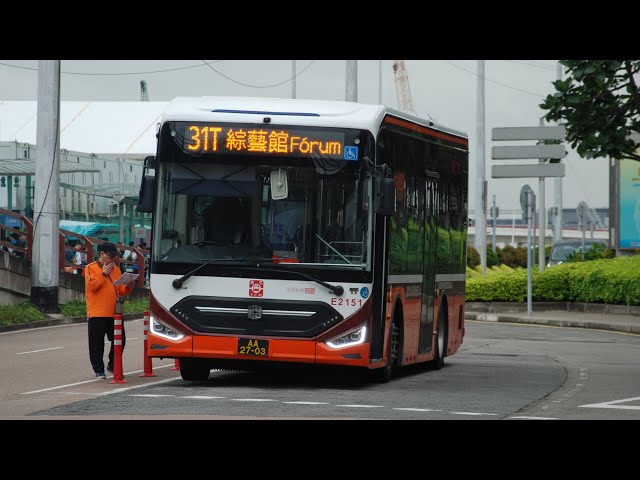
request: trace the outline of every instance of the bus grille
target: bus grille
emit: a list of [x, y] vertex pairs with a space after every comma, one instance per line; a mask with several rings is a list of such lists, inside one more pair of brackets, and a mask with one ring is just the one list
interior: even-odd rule
[[227, 298], [223, 297], [191, 296], [184, 298], [169, 310], [197, 333], [291, 337], [311, 338], [327, 330], [344, 319], [335, 309], [323, 302], [307, 302], [280, 300]]

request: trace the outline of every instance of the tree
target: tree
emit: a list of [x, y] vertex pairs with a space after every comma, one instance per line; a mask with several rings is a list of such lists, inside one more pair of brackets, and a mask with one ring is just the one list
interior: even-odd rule
[[632, 159], [640, 162], [640, 155], [637, 150], [640, 145], [640, 93], [638, 87], [640, 67], [640, 60], [564, 60], [559, 62], [566, 68], [567, 78], [553, 82], [557, 93], [548, 95], [540, 107], [550, 112], [545, 115], [547, 121], [564, 121], [566, 132], [566, 139], [581, 157], [588, 159], [608, 156], [615, 159]]

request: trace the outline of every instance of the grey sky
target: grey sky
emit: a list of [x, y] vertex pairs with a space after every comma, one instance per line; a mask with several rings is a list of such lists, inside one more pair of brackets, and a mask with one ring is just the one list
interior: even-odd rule
[[[278, 97], [290, 98], [292, 94], [292, 60], [207, 60], [208, 66], [200, 60], [62, 60], [61, 99], [65, 101], [135, 101], [140, 99], [140, 80], [146, 80], [149, 101], [168, 101], [177, 96], [225, 95]], [[546, 95], [554, 90], [551, 82], [557, 79], [556, 60], [487, 60], [485, 64], [486, 178], [488, 182], [488, 202], [490, 206], [494, 193], [499, 207], [504, 210], [519, 209], [519, 193], [522, 186], [528, 183], [538, 195], [538, 179], [491, 179], [491, 165], [534, 161], [491, 161], [491, 147], [509, 142], [491, 142], [491, 129], [495, 127], [537, 126], [544, 112], [538, 106]], [[477, 60], [405, 60], [415, 109], [419, 113], [428, 114], [444, 125], [466, 132], [470, 140], [470, 208], [475, 209], [477, 78]], [[581, 201], [586, 201], [591, 208], [608, 207], [608, 163], [606, 159], [584, 160], [568, 147], [569, 155], [565, 158], [566, 175], [563, 181], [563, 207], [574, 208]], [[345, 100], [345, 60], [296, 60], [296, 97], [303, 98], [337, 100]], [[37, 100], [37, 60], [0, 60], [0, 101], [15, 100]], [[364, 103], [379, 103], [379, 60], [363, 60], [358, 62], [358, 101]], [[381, 102], [397, 108], [397, 100], [392, 60], [382, 60]], [[555, 179], [546, 179], [546, 207], [554, 205]]]

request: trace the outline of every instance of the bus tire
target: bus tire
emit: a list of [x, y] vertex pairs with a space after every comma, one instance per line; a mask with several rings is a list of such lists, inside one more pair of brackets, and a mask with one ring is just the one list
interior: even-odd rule
[[386, 366], [372, 371], [375, 380], [380, 383], [388, 383], [392, 378], [398, 358], [400, 342], [400, 332], [395, 314], [391, 326], [390, 338], [388, 345], [388, 362]]
[[209, 379], [210, 369], [208, 364], [197, 359], [189, 358], [180, 358], [180, 371], [182, 379], [186, 381], [205, 381]]
[[436, 335], [434, 358], [430, 363], [430, 367], [435, 370], [441, 369], [445, 363], [447, 344], [447, 324], [446, 318], [447, 316], [445, 308], [440, 308], [438, 320], [438, 325]]

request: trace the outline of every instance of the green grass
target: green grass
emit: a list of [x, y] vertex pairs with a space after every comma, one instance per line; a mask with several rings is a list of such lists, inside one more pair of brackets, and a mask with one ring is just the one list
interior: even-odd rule
[[[36, 306], [29, 302], [25, 302], [18, 305], [0, 305], [0, 326], [15, 325], [43, 320], [47, 319], [46, 315], [39, 311]], [[60, 306], [61, 313], [65, 317], [86, 317], [86, 306], [85, 302], [75, 301]], [[149, 309], [149, 303], [147, 298], [143, 299], [129, 300], [124, 303], [124, 313], [127, 314], [137, 313], [142, 314]]]
[[37, 307], [30, 302], [26, 302], [16, 305], [0, 305], [0, 326], [9, 325], [14, 325], [38, 321], [46, 318], [44, 314], [37, 309]]

